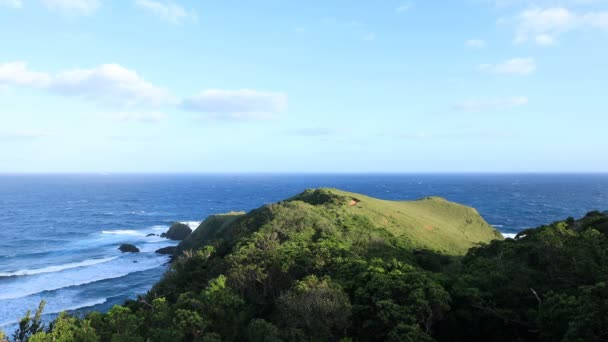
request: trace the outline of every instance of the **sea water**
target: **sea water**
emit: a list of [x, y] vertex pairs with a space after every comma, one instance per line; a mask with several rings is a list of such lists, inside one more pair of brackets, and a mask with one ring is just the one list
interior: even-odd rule
[[[207, 215], [232, 211], [245, 211], [295, 195], [307, 188], [332, 187], [390, 200], [409, 200], [430, 196], [441, 196], [449, 200], [475, 207], [487, 221], [509, 237], [526, 228], [533, 227], [571, 216], [578, 217], [592, 210], [608, 210], [608, 174], [514, 174], [344, 175], [0, 175], [0, 327], [11, 329], [26, 310], [35, 308], [42, 299], [47, 300], [46, 319], [63, 310], [82, 313], [92, 310], [108, 310], [111, 306], [148, 291], [166, 270], [167, 256], [158, 255], [153, 251], [177, 243], [150, 234], [159, 234], [167, 230], [172, 222], [183, 222], [195, 228]], [[123, 243], [135, 244], [142, 252], [136, 254], [122, 253], [116, 248]]]

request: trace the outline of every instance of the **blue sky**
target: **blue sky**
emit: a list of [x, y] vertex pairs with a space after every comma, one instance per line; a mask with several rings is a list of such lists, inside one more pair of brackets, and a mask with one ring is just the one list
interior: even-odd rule
[[608, 0], [468, 0], [456, 1], [328, 0], [318, 1], [252, 0], [248, 1], [82, 0], [0, 0], [0, 172], [497, 172], [608, 172], [607, 108]]

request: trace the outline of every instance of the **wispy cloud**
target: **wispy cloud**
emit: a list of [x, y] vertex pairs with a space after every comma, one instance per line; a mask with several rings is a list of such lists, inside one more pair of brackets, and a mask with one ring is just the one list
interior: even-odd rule
[[577, 12], [572, 11], [564, 7], [560, 7], [542, 8], [536, 7], [522, 11], [515, 17], [516, 33], [514, 41], [517, 44], [528, 42], [532, 42], [542, 46], [554, 45], [562, 34], [578, 29], [593, 28], [608, 31], [608, 11], [599, 11]]
[[486, 42], [484, 40], [478, 39], [470, 39], [465, 42], [466, 46], [473, 48], [483, 48], [486, 46]]
[[158, 16], [162, 20], [174, 24], [181, 24], [183, 21], [196, 18], [196, 14], [194, 12], [186, 10], [181, 6], [177, 4], [172, 1], [146, 0], [135, 0], [135, 4], [139, 7], [145, 10]]
[[395, 11], [400, 14], [408, 11], [414, 6], [414, 3], [410, 1], [403, 3], [396, 8]]
[[0, 141], [15, 141], [32, 140], [36, 140], [45, 137], [53, 135], [53, 133], [49, 131], [37, 130], [33, 130], [28, 130], [4, 131], [0, 131]]
[[515, 97], [509, 97], [503, 98], [499, 97], [491, 98], [480, 98], [468, 99], [453, 106], [453, 109], [461, 111], [473, 112], [490, 111], [503, 110], [507, 109], [526, 105], [529, 101], [527, 97], [523, 96], [519, 96]]
[[111, 118], [119, 121], [128, 122], [156, 123], [157, 122], [163, 121], [167, 119], [167, 115], [161, 112], [141, 112], [126, 111], [113, 113], [107, 115]]
[[305, 127], [286, 131], [286, 134], [290, 136], [303, 137], [332, 137], [344, 134], [344, 133], [348, 133], [348, 129], [340, 129], [320, 127]]
[[23, 4], [21, 0], [0, 0], [0, 7], [6, 7], [15, 9], [20, 8], [21, 8]]
[[532, 58], [513, 58], [500, 63], [494, 64], [482, 64], [478, 66], [478, 70], [485, 72], [494, 74], [517, 75], [528, 75], [532, 73], [536, 70], [536, 61]]
[[186, 99], [182, 103], [181, 107], [186, 110], [203, 113], [202, 119], [244, 120], [261, 119], [266, 119], [271, 118], [277, 114], [286, 111], [288, 102], [286, 94], [277, 92], [264, 92], [247, 89], [237, 90], [212, 90], [207, 90]]
[[380, 137], [410, 141], [441, 141], [445, 140], [454, 141], [480, 140], [512, 138], [514, 134], [508, 131], [494, 130], [472, 130], [470, 131], [448, 132], [429, 132], [425, 131], [411, 132], [384, 132], [379, 134]]
[[101, 5], [101, 0], [41, 0], [46, 7], [51, 10], [73, 15], [88, 15], [94, 13]]

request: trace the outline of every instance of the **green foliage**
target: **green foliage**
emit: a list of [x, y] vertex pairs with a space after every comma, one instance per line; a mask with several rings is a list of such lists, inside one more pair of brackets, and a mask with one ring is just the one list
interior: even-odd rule
[[33, 318], [31, 315], [31, 311], [28, 310], [23, 318], [19, 322], [19, 326], [17, 330], [13, 336], [14, 340], [18, 342], [23, 342], [27, 341], [29, 337], [43, 331], [44, 329], [44, 325], [41, 320], [42, 313], [43, 313], [46, 303], [43, 299], [39, 304], [39, 305], [35, 312]]
[[29, 338], [28, 342], [98, 342], [100, 339], [95, 330], [91, 326], [89, 320], [79, 320], [64, 313], [61, 313], [57, 319], [55, 320], [53, 325], [49, 332], [39, 332], [33, 335]]
[[[605, 303], [608, 296], [601, 300], [602, 284], [608, 281], [608, 238], [594, 228], [608, 216], [604, 214], [591, 213], [579, 221], [569, 220], [521, 232], [515, 240], [497, 241], [486, 246], [472, 249], [462, 261], [462, 266], [458, 273], [451, 278], [449, 290], [453, 298], [453, 309], [441, 328], [443, 336], [449, 336], [454, 340], [466, 340], [480, 335], [496, 341], [529, 340], [539, 339], [548, 341], [561, 340], [575, 340], [580, 337], [584, 340], [597, 340], [601, 334], [594, 330], [601, 320], [596, 316], [606, 309], [597, 303]], [[594, 338], [584, 335], [584, 331], [593, 334]], [[454, 335], [453, 331], [458, 331], [460, 335]], [[592, 300], [592, 293], [598, 296]]]
[[29, 311], [14, 336], [14, 341], [97, 341], [104, 342], [133, 341], [252, 341], [265, 342], [288, 341], [539, 341], [607, 341], [608, 318], [608, 212], [592, 212], [579, 220], [571, 219], [522, 232], [514, 239], [502, 240], [473, 209], [435, 198], [409, 202], [384, 201], [331, 189], [307, 191], [286, 201], [262, 207], [247, 214], [235, 213], [210, 217], [178, 247], [179, 253], [163, 278], [147, 295], [113, 308], [107, 313], [95, 312], [80, 320], [62, 313], [45, 332], [41, 319], [43, 302], [32, 318]]
[[395, 261], [387, 263], [377, 260], [372, 260], [366, 270], [356, 275], [356, 283], [360, 284], [354, 292], [354, 301], [356, 305], [355, 318], [356, 336], [365, 336], [371, 340], [383, 340], [391, 336], [402, 336], [406, 330], [408, 335], [414, 334], [424, 336], [430, 333], [433, 326], [449, 309], [450, 296], [430, 275], [416, 267]]
[[247, 332], [246, 336], [249, 341], [254, 342], [279, 342], [281, 341], [279, 328], [263, 319], [252, 319], [247, 328]]
[[337, 336], [343, 336], [350, 324], [351, 305], [347, 296], [338, 285], [332, 283], [329, 278], [319, 279], [315, 276], [309, 276], [300, 281], [296, 282], [292, 288], [284, 295], [279, 298], [276, 303], [277, 316], [276, 320], [284, 329], [289, 340], [306, 340], [321, 341], [330, 340]]

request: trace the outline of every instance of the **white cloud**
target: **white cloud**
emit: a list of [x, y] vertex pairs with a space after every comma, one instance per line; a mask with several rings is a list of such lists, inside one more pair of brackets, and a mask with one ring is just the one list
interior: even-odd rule
[[518, 97], [498, 98], [485, 98], [469, 99], [460, 103], [456, 104], [453, 108], [456, 110], [472, 112], [489, 111], [502, 110], [525, 105], [529, 102], [528, 98], [524, 96], [516, 96]]
[[55, 75], [47, 73], [32, 71], [27, 68], [27, 64], [23, 62], [0, 63], [0, 84], [8, 85], [27, 86], [46, 90], [50, 92], [67, 96], [76, 96], [95, 101], [118, 105], [133, 105], [137, 104], [152, 105], [158, 105], [176, 102], [169, 92], [146, 81], [134, 71], [125, 68], [117, 64], [106, 64], [90, 69], [79, 69], [61, 72]]
[[45, 6], [51, 10], [57, 11], [69, 14], [74, 14], [87, 15], [92, 13], [96, 11], [101, 5], [101, 0], [42, 0], [42, 2]]
[[202, 113], [201, 117], [207, 119], [231, 119], [238, 120], [270, 118], [287, 109], [287, 95], [279, 92], [265, 92], [245, 89], [241, 90], [205, 90], [180, 102], [167, 90], [147, 81], [134, 71], [117, 64], [105, 64], [89, 69], [76, 69], [60, 72], [55, 74], [30, 70], [25, 62], [0, 63], [0, 88], [14, 86], [28, 87], [63, 96], [78, 97], [99, 103], [128, 108], [124, 111], [116, 112], [108, 116], [114, 119], [124, 121], [155, 122], [168, 118], [163, 112], [131, 110], [134, 106], [154, 107], [166, 105]]
[[478, 70], [485, 72], [496, 74], [523, 75], [527, 75], [533, 73], [536, 69], [536, 64], [534, 58], [515, 58], [496, 64], [482, 64], [478, 66]]
[[190, 18], [196, 18], [195, 14], [190, 12], [186, 10], [182, 7], [171, 1], [143, 0], [135, 0], [135, 4], [140, 7], [158, 16], [163, 20], [175, 24], [179, 24], [186, 20]]
[[0, 7], [7, 7], [16, 9], [17, 8], [21, 8], [23, 4], [21, 0], [0, 0]]
[[517, 44], [528, 42], [533, 42], [540, 45], [553, 45], [557, 41], [557, 37], [567, 32], [584, 28], [592, 28], [604, 30], [608, 30], [608, 11], [594, 11], [582, 13], [574, 12], [564, 7], [539, 8], [537, 7], [523, 11], [515, 17], [516, 29], [516, 33], [514, 41]]
[[395, 10], [398, 13], [402, 13], [406, 12], [411, 9], [414, 5], [413, 2], [409, 1], [407, 2], [406, 2], [397, 7]]
[[134, 71], [128, 69], [116, 64], [104, 64], [92, 69], [78, 69], [60, 73], [55, 76], [50, 88], [54, 92], [65, 95], [84, 97], [93, 100], [107, 103], [133, 105], [136, 104], [159, 105], [173, 102], [174, 100], [169, 92], [146, 81]]
[[466, 41], [466, 45], [469, 47], [476, 48], [482, 48], [486, 46], [486, 42], [484, 40], [478, 39], [471, 39]]
[[287, 110], [287, 95], [283, 93], [271, 92], [263, 92], [246, 89], [242, 90], [207, 90], [184, 100], [182, 104], [183, 109], [204, 113], [204, 118], [219, 119], [233, 119], [238, 120], [245, 119], [263, 119], [270, 118], [277, 114]]
[[535, 42], [539, 45], [546, 46], [553, 45], [557, 42], [555, 42], [555, 38], [553, 36], [546, 34], [540, 34], [535, 37]]
[[7, 85], [32, 86], [33, 87], [45, 87], [49, 85], [51, 81], [51, 77], [47, 74], [28, 70], [27, 63], [19, 61], [16, 62], [0, 63], [0, 84]]
[[526, 6], [533, 4], [539, 6], [580, 6], [593, 5], [608, 2], [605, 0], [537, 0], [533, 1], [529, 0], [479, 0], [480, 2], [491, 3], [498, 7]]
[[116, 112], [118, 113], [113, 113], [109, 115], [112, 118], [119, 121], [132, 122], [139, 122], [150, 123], [159, 122], [167, 119], [167, 115], [161, 112]]

